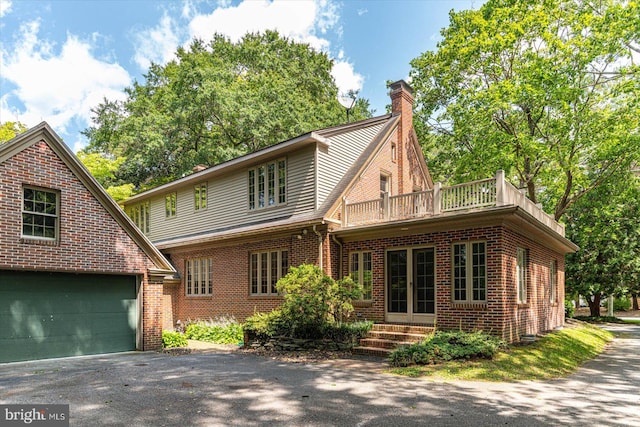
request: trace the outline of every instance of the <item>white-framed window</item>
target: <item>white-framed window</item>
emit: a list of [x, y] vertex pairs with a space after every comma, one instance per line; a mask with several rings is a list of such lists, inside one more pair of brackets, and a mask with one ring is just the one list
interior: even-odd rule
[[194, 186], [194, 210], [203, 210], [207, 208], [207, 182]]
[[22, 237], [54, 241], [58, 238], [59, 222], [59, 192], [52, 190], [24, 186], [23, 191], [22, 216]]
[[275, 206], [287, 203], [287, 184], [286, 159], [280, 159], [275, 161], [269, 162], [258, 166], [248, 171], [248, 202], [249, 210], [261, 209], [267, 207]]
[[277, 295], [276, 283], [279, 279], [287, 274], [289, 266], [288, 250], [275, 250], [255, 252], [250, 253], [250, 295]]
[[549, 294], [550, 302], [553, 303], [557, 302], [557, 277], [558, 273], [557, 266], [557, 261], [555, 260], [551, 260], [549, 270], [549, 281], [550, 289]]
[[363, 289], [362, 300], [372, 300], [372, 251], [359, 251], [357, 252], [352, 252], [350, 260], [350, 277], [356, 282], [360, 283]]
[[168, 194], [165, 196], [165, 212], [166, 218], [172, 218], [176, 216], [177, 210], [177, 192], [173, 192]]
[[453, 281], [452, 286], [453, 300], [457, 302], [483, 302], [487, 300], [487, 275], [486, 246], [486, 242], [464, 242], [452, 244], [452, 273]]
[[131, 219], [136, 225], [143, 233], [148, 234], [149, 232], [149, 219], [150, 217], [149, 202], [144, 202], [127, 208], [126, 212]]
[[212, 258], [195, 258], [186, 260], [185, 267], [186, 280], [185, 281], [185, 292], [187, 296], [203, 296], [212, 295], [213, 287], [213, 279]]
[[390, 195], [390, 176], [386, 174], [382, 173], [381, 175], [380, 173], [380, 198], [382, 199], [384, 198], [386, 194]]
[[527, 250], [519, 247], [517, 250], [517, 303], [523, 304], [527, 302]]

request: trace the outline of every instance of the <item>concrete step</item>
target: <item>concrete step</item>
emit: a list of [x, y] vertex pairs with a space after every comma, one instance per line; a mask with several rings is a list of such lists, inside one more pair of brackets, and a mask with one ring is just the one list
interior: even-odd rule
[[427, 334], [403, 333], [399, 332], [377, 331], [372, 330], [368, 334], [366, 338], [372, 338], [379, 339], [392, 340], [404, 342], [418, 342], [423, 340]]
[[392, 351], [401, 346], [411, 345], [416, 342], [423, 340], [426, 335], [433, 332], [434, 328], [429, 326], [397, 324], [374, 324], [372, 330], [363, 338], [359, 340], [359, 345], [353, 349], [353, 354], [370, 355], [384, 357], [388, 357]]
[[406, 325], [402, 324], [374, 324], [372, 330], [372, 331], [387, 332], [393, 332], [413, 334], [420, 334], [425, 335], [434, 331], [434, 327], [430, 326]]
[[403, 345], [407, 346], [412, 344], [415, 342], [405, 341], [400, 341], [396, 339], [391, 340], [389, 339], [385, 339], [371, 338], [365, 337], [359, 341], [360, 346], [372, 348], [380, 348], [393, 350]]

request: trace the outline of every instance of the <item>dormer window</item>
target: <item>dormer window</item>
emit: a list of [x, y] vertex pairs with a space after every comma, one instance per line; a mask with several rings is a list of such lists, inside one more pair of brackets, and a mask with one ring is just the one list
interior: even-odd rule
[[173, 192], [168, 194], [165, 196], [165, 210], [166, 218], [172, 218], [176, 216], [177, 210], [177, 192]]
[[286, 167], [286, 163], [285, 158], [260, 165], [248, 171], [248, 196], [249, 210], [260, 209], [285, 204], [287, 200]]
[[194, 210], [202, 210], [206, 209], [207, 205], [207, 183], [203, 183], [194, 187]]

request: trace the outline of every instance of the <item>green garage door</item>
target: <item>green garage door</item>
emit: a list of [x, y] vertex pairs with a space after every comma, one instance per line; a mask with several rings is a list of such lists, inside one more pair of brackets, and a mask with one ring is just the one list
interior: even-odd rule
[[4, 362], [135, 350], [136, 337], [136, 276], [93, 275], [5, 271], [0, 271], [0, 362]]

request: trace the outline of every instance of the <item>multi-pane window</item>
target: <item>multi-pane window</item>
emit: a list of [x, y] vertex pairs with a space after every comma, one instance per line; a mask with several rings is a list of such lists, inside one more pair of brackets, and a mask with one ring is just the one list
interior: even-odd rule
[[140, 230], [147, 234], [149, 233], [149, 219], [150, 215], [149, 206], [149, 202], [144, 202], [137, 205], [132, 206], [127, 209], [127, 214]]
[[190, 259], [186, 261], [185, 271], [186, 275], [186, 295], [193, 296], [212, 295], [213, 283], [212, 258], [198, 258], [196, 259]]
[[36, 238], [40, 238], [54, 241], [57, 237], [59, 211], [58, 202], [58, 194], [57, 192], [27, 187], [23, 187], [23, 194], [22, 223], [22, 236]]
[[372, 300], [372, 253], [368, 251], [363, 252], [351, 252], [350, 273], [350, 277], [356, 282], [360, 283], [363, 289], [362, 298], [364, 300]]
[[518, 303], [527, 303], [527, 250], [522, 248], [517, 248], [517, 299]]
[[557, 272], [558, 274], [557, 265], [557, 260], [551, 260], [550, 265], [549, 275], [550, 293], [550, 302], [553, 303], [557, 302]]
[[288, 272], [289, 263], [287, 250], [273, 250], [269, 251], [255, 252], [250, 254], [250, 291], [251, 295], [277, 295], [276, 283], [281, 277], [285, 276]]
[[207, 183], [203, 183], [194, 187], [194, 210], [201, 210], [206, 209], [207, 205]]
[[176, 216], [177, 208], [177, 192], [173, 192], [168, 194], [165, 196], [165, 210], [166, 218], [171, 218]]
[[249, 209], [254, 210], [286, 203], [287, 197], [286, 193], [287, 189], [286, 176], [286, 161], [283, 159], [261, 165], [248, 171], [248, 195]]
[[452, 257], [453, 281], [453, 300], [461, 302], [486, 301], [487, 283], [486, 246], [485, 242], [464, 242], [453, 245]]
[[385, 197], [385, 195], [389, 193], [389, 176], [387, 175], [381, 174], [380, 177], [380, 197], [381, 199]]

